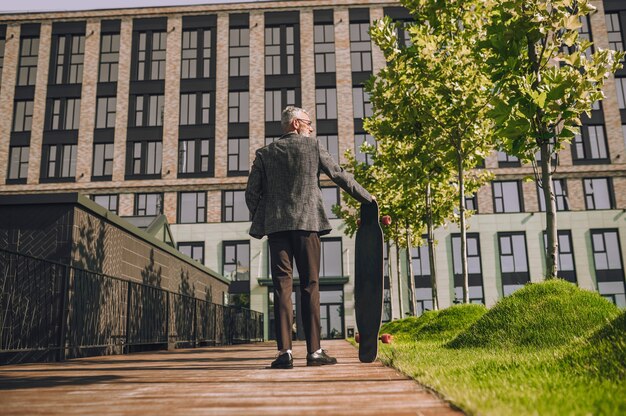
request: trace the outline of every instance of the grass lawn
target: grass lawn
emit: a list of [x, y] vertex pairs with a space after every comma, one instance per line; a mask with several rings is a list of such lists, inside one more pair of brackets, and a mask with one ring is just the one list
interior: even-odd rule
[[459, 305], [439, 311], [428, 312], [418, 318], [409, 318], [384, 325], [380, 333], [394, 333], [393, 344], [381, 344], [379, 357], [382, 361], [435, 390], [469, 414], [492, 415], [589, 415], [626, 415], [626, 313], [594, 293], [582, 290], [563, 280], [529, 285], [501, 301], [489, 310], [479, 305]]

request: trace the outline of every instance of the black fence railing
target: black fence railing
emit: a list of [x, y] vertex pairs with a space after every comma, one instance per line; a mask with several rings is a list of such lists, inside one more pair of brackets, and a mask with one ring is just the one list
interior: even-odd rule
[[216, 304], [189, 296], [168, 291], [163, 289], [13, 252], [0, 249], [0, 364], [39, 361], [61, 360], [85, 356], [116, 354], [180, 346], [186, 347], [255, 342], [263, 340], [263, 314], [259, 312]]

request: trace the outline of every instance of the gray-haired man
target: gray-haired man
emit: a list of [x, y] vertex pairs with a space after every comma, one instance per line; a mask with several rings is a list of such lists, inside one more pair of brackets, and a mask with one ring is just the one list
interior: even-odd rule
[[307, 343], [307, 362], [308, 366], [335, 364], [336, 359], [327, 355], [320, 347], [320, 311], [319, 298], [320, 236], [329, 233], [332, 228], [325, 213], [322, 195], [319, 185], [319, 175], [322, 171], [334, 182], [356, 199], [363, 203], [370, 203], [374, 198], [333, 160], [332, 156], [319, 146], [318, 141], [310, 137], [313, 130], [311, 118], [304, 109], [288, 106], [282, 112], [281, 124], [285, 134], [277, 141], [258, 150], [249, 177], [246, 192], [246, 202], [252, 216], [251, 236], [258, 238], [268, 235], [273, 286], [275, 326], [279, 355], [271, 364], [271, 368], [293, 368], [291, 341], [293, 315], [292, 304], [293, 262], [294, 258], [299, 271], [301, 292], [302, 320]]

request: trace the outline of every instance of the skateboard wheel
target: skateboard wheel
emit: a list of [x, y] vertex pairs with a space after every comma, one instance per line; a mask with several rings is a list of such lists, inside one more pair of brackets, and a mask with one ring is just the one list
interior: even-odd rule
[[361, 220], [359, 219], [357, 219], [357, 226], [360, 227], [361, 225]]
[[390, 344], [392, 342], [393, 336], [389, 334], [382, 334], [382, 336], [380, 338], [382, 342], [386, 344]]
[[358, 333], [355, 334], [355, 339], [356, 343], [359, 343], [360, 341], [360, 334]]
[[388, 215], [386, 215], [382, 217], [382, 224], [386, 226], [390, 225], [392, 221], [391, 222], [391, 217]]

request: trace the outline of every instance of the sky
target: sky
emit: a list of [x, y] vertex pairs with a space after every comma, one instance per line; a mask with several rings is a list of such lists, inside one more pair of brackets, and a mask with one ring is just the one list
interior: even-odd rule
[[0, 2], [0, 13], [36, 12], [49, 11], [63, 11], [124, 8], [159, 6], [177, 6], [199, 4], [232, 3], [252, 2], [261, 0], [86, 0], [4, 0]]

